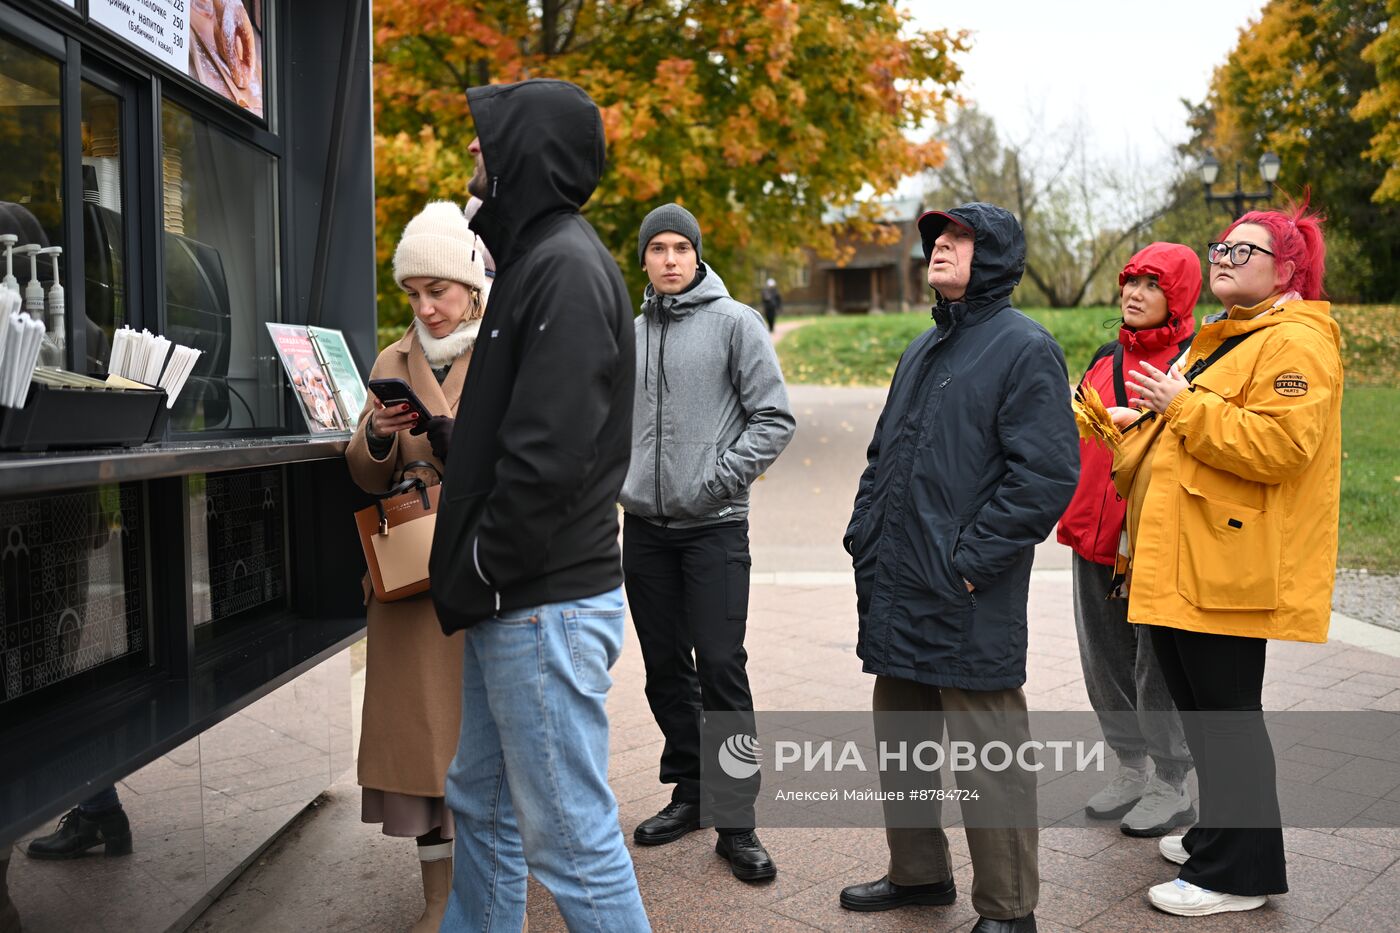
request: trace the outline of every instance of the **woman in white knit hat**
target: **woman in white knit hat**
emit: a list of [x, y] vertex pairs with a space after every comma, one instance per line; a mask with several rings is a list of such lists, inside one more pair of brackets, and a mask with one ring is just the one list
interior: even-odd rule
[[[463, 635], [444, 638], [428, 593], [384, 604], [376, 600], [366, 577], [365, 590], [368, 609], [367, 664], [358, 770], [364, 822], [382, 822], [385, 835], [417, 838], [426, 907], [412, 931], [438, 930], [451, 888], [453, 833], [450, 812], [443, 802], [445, 776], [459, 738]], [[445, 450], [485, 305], [486, 276], [483, 247], [456, 204], [434, 201], [407, 224], [394, 256], [395, 279], [406, 294], [416, 317], [404, 337], [378, 355], [371, 377], [404, 379], [433, 416], [429, 425], [419, 425], [407, 406], [387, 408], [372, 395], [345, 453], [354, 482], [370, 493], [382, 493], [399, 481], [406, 466], [423, 461], [443, 473]], [[432, 484], [439, 479], [422, 467], [409, 470]]]

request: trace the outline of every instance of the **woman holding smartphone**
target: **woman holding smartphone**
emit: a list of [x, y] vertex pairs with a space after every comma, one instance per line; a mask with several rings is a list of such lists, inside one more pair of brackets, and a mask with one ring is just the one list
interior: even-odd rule
[[1322, 299], [1325, 250], [1320, 220], [1303, 206], [1293, 210], [1248, 212], [1209, 247], [1210, 287], [1224, 309], [1204, 322], [1192, 346], [1186, 373], [1142, 364], [1126, 377], [1131, 399], [1165, 421], [1151, 458], [1135, 546], [1128, 616], [1148, 626], [1164, 679], [1180, 713], [1199, 779], [1200, 822], [1183, 836], [1165, 836], [1158, 845], [1164, 858], [1181, 865], [1178, 879], [1149, 889], [1149, 902], [1165, 912], [1189, 916], [1255, 909], [1288, 888], [1272, 746], [1261, 713], [1267, 639], [1321, 642], [1327, 639], [1337, 551], [1340, 482], [1342, 371], [1339, 328]]
[[[358, 770], [364, 822], [382, 823], [384, 835], [417, 838], [426, 909], [412, 930], [419, 933], [438, 930], [451, 888], [453, 832], [450, 813], [443, 800], [445, 776], [459, 738], [462, 652], [461, 633], [445, 640], [428, 593], [386, 603], [377, 600], [367, 579], [364, 583], [368, 610], [367, 661]], [[387, 406], [372, 394], [345, 453], [353, 479], [366, 492], [384, 493], [407, 472], [435, 484], [445, 467], [435, 448], [444, 455], [484, 308], [486, 277], [482, 246], [455, 203], [433, 202], [408, 223], [394, 255], [395, 279], [408, 297], [416, 318], [404, 337], [381, 352], [372, 369], [371, 379], [400, 379], [408, 385], [433, 418], [425, 419], [404, 402]]]

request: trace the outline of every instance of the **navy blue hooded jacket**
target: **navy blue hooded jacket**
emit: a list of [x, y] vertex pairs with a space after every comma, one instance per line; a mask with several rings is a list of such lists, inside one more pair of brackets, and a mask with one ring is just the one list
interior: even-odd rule
[[[1078, 438], [1070, 404], [1069, 379], [1061, 348], [1044, 328], [1010, 306], [1010, 296], [1024, 269], [1025, 243], [1020, 225], [1009, 212], [988, 204], [974, 203], [920, 219], [927, 254], [938, 231], [950, 219], [974, 230], [971, 278], [962, 301], [939, 300], [932, 313], [937, 325], [913, 341], [900, 360], [871, 444], [844, 543], [854, 562], [860, 630], [857, 650], [867, 672], [934, 685], [973, 690], [1010, 689], [1025, 683], [1028, 590], [1034, 547], [1046, 538], [1074, 494], [1078, 470]], [[969, 594], [964, 579], [977, 588]]]

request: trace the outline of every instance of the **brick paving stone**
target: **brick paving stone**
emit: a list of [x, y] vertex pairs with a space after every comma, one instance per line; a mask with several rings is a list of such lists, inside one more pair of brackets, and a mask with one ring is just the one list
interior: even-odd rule
[[[1400, 785], [1389, 791], [1392, 800], [1376, 800], [1389, 771], [1355, 754], [1400, 757], [1374, 738], [1340, 733], [1315, 739], [1279, 741], [1279, 771], [1285, 794], [1316, 794], [1315, 784], [1337, 788], [1325, 814], [1338, 822], [1353, 811], [1367, 815], [1346, 829], [1289, 829], [1286, 834], [1294, 890], [1260, 911], [1186, 920], [1156, 912], [1145, 900], [1146, 887], [1173, 878], [1177, 869], [1159, 857], [1155, 841], [1122, 837], [1115, 821], [1087, 821], [1081, 804], [1107, 777], [1093, 772], [1063, 776], [1043, 787], [1045, 829], [1041, 833], [1042, 903], [1036, 914], [1042, 931], [1168, 931], [1186, 933], [1361, 930], [1370, 933], [1397, 929], [1400, 901]], [[642, 691], [643, 673], [635, 641], [627, 640], [607, 706], [612, 726], [612, 785], [619, 802], [619, 818], [655, 930], [685, 931], [949, 931], [970, 929], [976, 918], [970, 903], [971, 864], [955, 807], [946, 814], [959, 899], [951, 906], [859, 915], [838, 907], [840, 887], [885, 875], [888, 856], [882, 829], [759, 828], [780, 869], [775, 883], [751, 886], [735, 880], [713, 850], [714, 832], [701, 830], [670, 846], [643, 849], [630, 845], [630, 830], [670, 801], [670, 788], [656, 782], [661, 740]], [[751, 677], [759, 709], [868, 710], [873, 681], [854, 656], [854, 592], [849, 584], [795, 587], [756, 584], [748, 641]], [[1270, 645], [1265, 709], [1314, 704], [1400, 711], [1400, 661], [1345, 645]], [[1032, 585], [1028, 697], [1035, 710], [1089, 709], [1069, 616], [1068, 577]], [[547, 890], [531, 882], [530, 928], [541, 933], [565, 929]], [[395, 925], [389, 912], [364, 918], [364, 929]], [[412, 905], [416, 878], [405, 873], [406, 894], [390, 903]], [[201, 930], [243, 932], [214, 922]], [[286, 929], [316, 928], [289, 920]], [[358, 811], [358, 798], [340, 804]], [[335, 887], [325, 874], [314, 883]], [[779, 624], [764, 624], [766, 611]]]
[[1273, 904], [1279, 909], [1293, 915], [1314, 921], [1325, 920], [1373, 881], [1380, 873], [1294, 853], [1288, 855], [1289, 893], [1272, 899]]

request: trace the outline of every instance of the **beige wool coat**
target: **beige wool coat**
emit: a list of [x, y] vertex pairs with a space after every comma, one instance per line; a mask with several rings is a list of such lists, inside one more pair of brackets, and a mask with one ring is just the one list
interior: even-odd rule
[[[357, 783], [378, 790], [425, 797], [443, 797], [446, 772], [459, 742], [463, 633], [443, 636], [428, 593], [384, 604], [375, 599], [367, 575], [364, 582], [367, 606], [367, 662]], [[372, 369], [372, 378], [399, 378], [405, 380], [433, 415], [455, 416], [470, 357], [470, 350], [455, 360], [440, 386], [423, 352], [414, 325], [403, 338], [380, 353]], [[421, 459], [445, 472], [445, 466], [433, 456], [427, 435], [396, 434], [390, 453], [381, 461], [373, 458], [365, 441], [371, 402], [363, 413], [345, 454], [353, 480], [367, 492], [382, 493], [398, 481], [404, 465]]]

